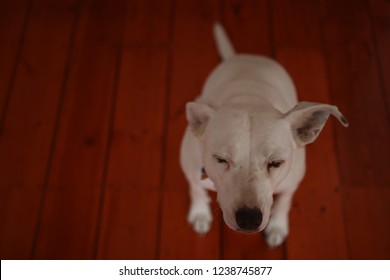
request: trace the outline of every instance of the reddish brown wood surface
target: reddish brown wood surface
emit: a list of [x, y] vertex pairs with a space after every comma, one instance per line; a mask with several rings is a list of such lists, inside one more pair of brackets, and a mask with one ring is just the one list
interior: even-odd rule
[[[167, 63], [167, 50], [151, 47], [138, 49], [127, 49], [123, 51], [121, 72], [120, 76], [113, 129], [110, 150], [108, 173], [103, 209], [103, 216], [98, 258], [130, 259], [143, 258], [152, 259], [157, 257], [157, 248], [159, 217], [159, 194], [161, 175], [163, 124], [164, 120], [165, 78]], [[142, 122], [138, 121], [142, 118]]]
[[102, 219], [98, 234], [97, 258], [104, 259], [153, 259], [158, 257], [158, 248], [160, 235], [161, 205], [162, 201], [161, 188], [165, 120], [167, 97], [168, 52], [170, 20], [173, 8], [170, 3], [162, 1], [128, 1], [126, 6], [125, 27], [123, 39], [125, 47], [122, 51], [121, 66], [119, 77], [111, 139], [109, 149], [108, 167], [102, 211]]
[[[324, 20], [323, 31], [329, 75], [329, 84], [331, 95], [331, 100], [344, 110], [350, 121], [351, 125], [347, 131], [336, 126], [336, 146], [339, 157], [339, 165], [342, 183], [348, 185], [375, 185], [388, 186], [390, 182], [389, 170], [390, 163], [386, 158], [378, 155], [390, 154], [390, 146], [382, 143], [390, 143], [389, 117], [380, 78], [375, 46], [373, 39], [372, 26], [365, 1], [324, 1], [322, 9]], [[367, 122], [372, 125], [360, 125]]]
[[[6, 259], [269, 259], [390, 259], [390, 181], [388, 160], [390, 137], [390, 55], [390, 4], [387, 0], [303, 1], [271, 0], [128, 0], [0, 0], [0, 258]], [[206, 77], [219, 61], [212, 35], [212, 24], [218, 20], [224, 24], [238, 52], [272, 55], [283, 64], [293, 77], [300, 99], [336, 104], [351, 123], [347, 130], [333, 119], [328, 122], [318, 140], [307, 148], [307, 175], [295, 196], [290, 216], [290, 234], [285, 244], [275, 249], [267, 248], [262, 234], [244, 235], [231, 231], [224, 223], [214, 193], [212, 207], [214, 219], [210, 233], [199, 237], [186, 222], [189, 203], [188, 186], [179, 167], [179, 147], [186, 124], [184, 105], [199, 95]]]
[[26, 28], [30, 13], [29, 0], [22, 1], [4, 0], [0, 2], [0, 62], [0, 118], [0, 122], [4, 116], [4, 111], [8, 97], [10, 96], [10, 91], [12, 91], [14, 76], [15, 78], [15, 70], [16, 62], [20, 56], [21, 44], [20, 44], [24, 37], [24, 33]]
[[124, 1], [103, 1], [84, 1], [80, 8], [80, 13], [70, 66], [70, 71], [60, 115], [60, 119], [51, 169], [47, 187], [41, 220], [41, 226], [38, 232], [36, 248], [34, 257], [41, 258], [70, 259], [74, 258], [89, 259], [93, 257], [100, 200], [103, 184], [103, 174], [105, 165], [110, 117], [113, 107], [113, 95], [115, 91], [116, 74], [119, 66], [119, 44], [123, 35], [124, 17]]
[[389, 259], [390, 249], [390, 242], [389, 238], [390, 232], [390, 226], [384, 213], [390, 213], [389, 195], [389, 188], [385, 188], [372, 186], [359, 186], [349, 187], [344, 188], [345, 220], [346, 229], [348, 233], [348, 243], [349, 253], [348, 257], [351, 259]]
[[[62, 89], [67, 61], [67, 57], [75, 11], [74, 7], [75, 1], [57, 1], [53, 7], [53, 1], [35, 1], [31, 8], [28, 24], [23, 41], [14, 78], [12, 79], [11, 92], [2, 126], [0, 149], [0, 164], [1, 214], [0, 218], [1, 236], [0, 247], [1, 257], [20, 258], [30, 258], [36, 231], [42, 192], [45, 182], [46, 171], [48, 166], [57, 111]], [[26, 14], [22, 8], [21, 13]]]
[[126, 1], [126, 7], [125, 30], [123, 41], [126, 46], [140, 47], [153, 45], [156, 46], [163, 46], [167, 47], [168, 41], [169, 43], [170, 30], [173, 14], [173, 1], [169, 0], [132, 0], [130, 1]]
[[379, 74], [383, 89], [384, 99], [387, 103], [387, 109], [389, 112], [390, 106], [390, 80], [386, 77], [389, 77], [390, 73], [390, 52], [387, 50], [390, 49], [390, 5], [388, 1], [382, 0], [373, 0], [369, 2], [369, 6], [371, 18], [374, 41], [374, 44], [376, 48], [376, 52], [374, 53], [379, 69]]

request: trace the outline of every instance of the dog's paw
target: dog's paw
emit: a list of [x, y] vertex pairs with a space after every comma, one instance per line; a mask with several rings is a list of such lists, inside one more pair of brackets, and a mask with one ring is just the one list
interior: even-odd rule
[[278, 246], [282, 244], [286, 238], [288, 234], [288, 224], [285, 222], [276, 222], [271, 220], [265, 230], [266, 241], [268, 245], [268, 246], [273, 248]]
[[279, 229], [277, 228], [275, 228], [269, 231], [266, 231], [266, 241], [268, 245], [268, 246], [273, 248], [278, 246], [282, 244], [284, 241], [287, 235]]
[[202, 207], [192, 207], [188, 216], [188, 222], [192, 225], [195, 232], [201, 235], [206, 234], [210, 229], [212, 220], [212, 216], [209, 205], [205, 205]]

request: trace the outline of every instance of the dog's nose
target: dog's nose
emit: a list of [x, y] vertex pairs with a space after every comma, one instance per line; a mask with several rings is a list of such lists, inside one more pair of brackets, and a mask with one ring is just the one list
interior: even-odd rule
[[239, 208], [236, 212], [236, 221], [240, 229], [247, 231], [252, 231], [258, 229], [261, 224], [263, 216], [262, 217], [262, 213], [259, 208], [255, 208], [241, 207], [243, 208]]

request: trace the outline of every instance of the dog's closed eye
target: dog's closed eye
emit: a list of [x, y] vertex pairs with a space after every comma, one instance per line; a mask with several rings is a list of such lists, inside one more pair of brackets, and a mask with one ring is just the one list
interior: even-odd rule
[[272, 170], [270, 169], [275, 169], [280, 167], [284, 162], [284, 160], [275, 160], [268, 162], [267, 167], [268, 171]]
[[218, 164], [223, 165], [224, 165], [225, 168], [229, 168], [229, 162], [225, 159], [217, 155], [213, 155]]
[[228, 163], [227, 160], [226, 160], [223, 158], [217, 155], [214, 155], [214, 157], [218, 163], [226, 163], [227, 164]]

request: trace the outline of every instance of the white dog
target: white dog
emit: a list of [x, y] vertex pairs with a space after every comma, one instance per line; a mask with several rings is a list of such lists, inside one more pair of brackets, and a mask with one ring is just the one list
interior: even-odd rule
[[337, 107], [325, 104], [302, 102], [298, 103], [295, 89], [292, 80], [284, 69], [276, 62], [263, 56], [247, 55], [236, 55], [227, 35], [220, 24], [216, 24], [213, 29], [220, 56], [224, 60], [212, 73], [206, 82], [201, 95], [195, 102], [189, 102], [186, 107], [186, 114], [189, 124], [183, 139], [181, 149], [181, 165], [190, 186], [191, 202], [188, 219], [197, 233], [203, 234], [209, 231], [212, 218], [207, 190], [217, 191], [217, 199], [222, 210], [225, 223], [233, 230], [249, 233], [265, 230], [267, 244], [272, 247], [280, 245], [288, 235], [288, 215], [293, 195], [305, 173], [305, 145], [313, 142], [319, 134], [330, 114], [334, 115], [344, 126], [349, 126], [346, 118], [338, 111]]

